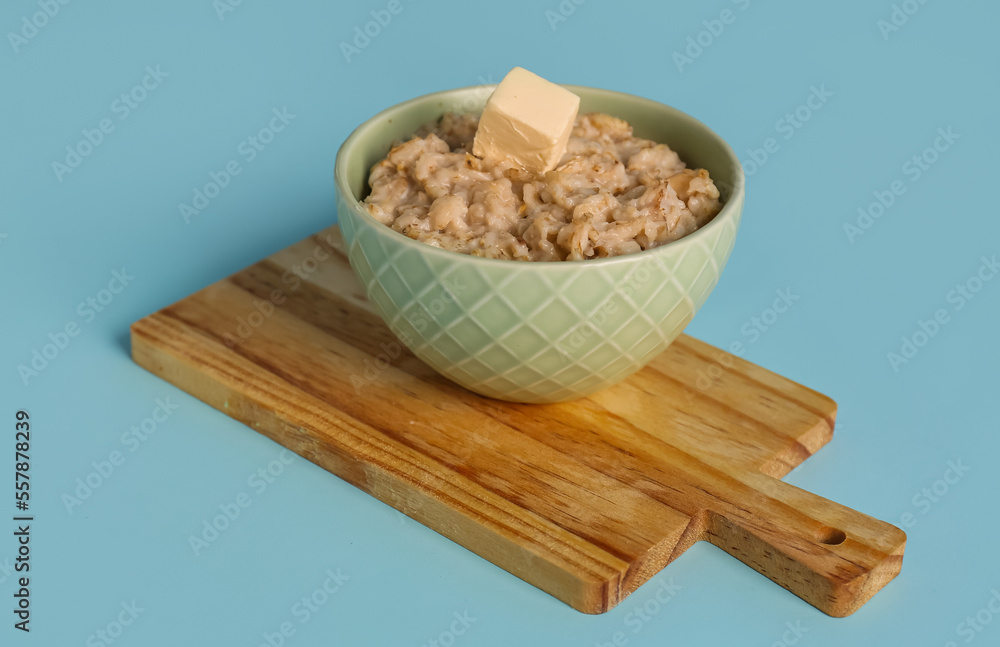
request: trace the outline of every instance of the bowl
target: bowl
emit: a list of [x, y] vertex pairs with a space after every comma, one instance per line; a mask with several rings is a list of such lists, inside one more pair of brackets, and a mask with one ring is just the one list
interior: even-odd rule
[[677, 338], [713, 290], [732, 250], [744, 203], [744, 178], [741, 164], [731, 148], [706, 125], [677, 109], [637, 96], [590, 87], [565, 86], [581, 97], [580, 112], [600, 111], [629, 121], [636, 136], [669, 144], [689, 166], [707, 168], [722, 193], [724, 207], [714, 219], [690, 235], [659, 247], [628, 255], [583, 261], [525, 262], [474, 257], [420, 243], [378, 222], [361, 207], [371, 167], [386, 156], [394, 140], [406, 139], [421, 126], [448, 111], [480, 113], [495, 86], [477, 86], [428, 94], [388, 108], [358, 127], [340, 147], [335, 166], [339, 222], [352, 268], [366, 290], [370, 303], [401, 342], [436, 371], [471, 391], [496, 399], [533, 403], [557, 402], [579, 398], [611, 385], [639, 370]]

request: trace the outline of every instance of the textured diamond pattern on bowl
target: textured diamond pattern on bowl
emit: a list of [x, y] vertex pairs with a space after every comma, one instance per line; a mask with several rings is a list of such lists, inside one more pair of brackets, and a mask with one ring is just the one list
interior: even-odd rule
[[370, 224], [361, 222], [350, 248], [350, 258], [376, 309], [414, 353], [442, 374], [485, 396], [531, 401], [569, 400], [597, 390], [638, 370], [679, 335], [711, 291], [733, 245], [738, 219], [732, 219], [663, 248], [655, 254], [640, 254], [633, 263], [567, 263], [567, 268], [541, 274], [532, 263], [480, 262], [455, 254], [425, 255], [396, 232], [373, 230]]

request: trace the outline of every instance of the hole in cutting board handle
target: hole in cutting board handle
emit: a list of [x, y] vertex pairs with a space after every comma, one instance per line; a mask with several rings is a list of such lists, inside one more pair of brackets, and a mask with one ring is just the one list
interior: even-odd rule
[[816, 533], [816, 537], [819, 542], [829, 545], [838, 545], [844, 542], [847, 537], [846, 533], [840, 529], [827, 526], [821, 526]]

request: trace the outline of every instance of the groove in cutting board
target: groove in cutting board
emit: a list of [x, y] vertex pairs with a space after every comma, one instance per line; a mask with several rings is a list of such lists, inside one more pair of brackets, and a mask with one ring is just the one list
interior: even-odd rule
[[777, 480], [831, 439], [837, 405], [819, 393], [684, 335], [644, 369], [621, 384], [569, 404], [529, 405], [491, 400], [462, 389], [434, 372], [402, 347], [370, 307], [347, 262], [338, 230], [333, 226], [131, 325], [133, 356], [138, 364], [575, 608], [591, 614], [610, 610], [697, 540], [710, 541], [828, 614], [851, 614], [900, 571], [906, 536], [897, 528]]

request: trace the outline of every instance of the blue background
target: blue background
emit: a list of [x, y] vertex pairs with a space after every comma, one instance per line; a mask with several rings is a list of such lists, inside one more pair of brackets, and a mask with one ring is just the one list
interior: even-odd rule
[[[954, 296], [1000, 248], [1000, 224], [990, 203], [997, 175], [998, 5], [909, 1], [897, 31], [879, 29], [894, 14], [891, 1], [814, 3], [715, 0], [709, 3], [562, 3], [515, 1], [486, 4], [403, 0], [400, 12], [352, 56], [341, 50], [388, 2], [244, 2], [221, 14], [210, 0], [169, 3], [69, 2], [34, 32], [22, 22], [42, 10], [38, 2], [15, 0], [0, 8], [0, 130], [0, 327], [0, 456], [0, 643], [86, 646], [133, 601], [141, 610], [114, 645], [259, 645], [288, 620], [296, 630], [286, 645], [455, 645], [596, 645], [622, 635], [628, 645], [923, 645], [1000, 644], [1000, 621], [987, 606], [1000, 581], [996, 513], [1000, 491], [997, 422], [999, 280], [985, 281], [971, 300]], [[723, 279], [687, 332], [723, 348], [742, 341], [746, 358], [826, 393], [841, 404], [835, 439], [786, 480], [907, 529], [909, 540], [902, 574], [848, 619], [831, 619], [710, 545], [698, 544], [615, 610], [599, 617], [582, 615], [298, 457], [262, 491], [247, 478], [280, 457], [280, 447], [139, 368], [129, 359], [128, 324], [330, 224], [335, 218], [332, 172], [336, 149], [355, 126], [385, 107], [426, 92], [499, 80], [515, 64], [554, 80], [620, 90], [663, 101], [698, 117], [728, 140], [750, 170], [743, 228]], [[32, 633], [13, 630], [12, 466], [14, 413], [20, 408], [32, 415]], [[187, 539], [243, 491], [253, 502], [215, 541], [195, 555]], [[203, 212], [186, 222], [177, 209], [232, 159], [242, 170]], [[251, 162], [236, 149], [267, 124], [275, 107], [296, 117]], [[887, 358], [941, 308], [948, 319], [907, 363], [893, 366]], [[303, 623], [292, 607], [338, 569], [350, 579]], [[38, 374], [22, 378], [18, 370], [71, 322], [81, 330]], [[114, 127], [71, 173], [52, 170], [104, 118]], [[123, 459], [89, 497], [68, 509], [65, 498], [116, 450]], [[145, 442], [125, 445], [122, 435], [151, 415], [159, 398], [177, 407]], [[897, 179], [906, 190], [859, 234], [844, 231]], [[77, 308], [123, 270], [135, 278], [100, 313]], [[906, 163], [934, 144], [940, 127], [959, 135], [916, 179]], [[167, 74], [127, 115], [116, 99], [142, 82], [148, 65]], [[801, 109], [813, 86], [834, 93], [817, 109]], [[785, 313], [768, 313], [779, 289], [798, 297]], [[456, 612], [476, 619], [462, 635], [448, 637]], [[680, 589], [668, 603], [654, 604], [656, 588], [671, 582]], [[778, 121], [797, 110], [808, 118], [790, 130]], [[956, 482], [948, 461], [969, 467]], [[978, 613], [985, 626], [961, 624]]]

